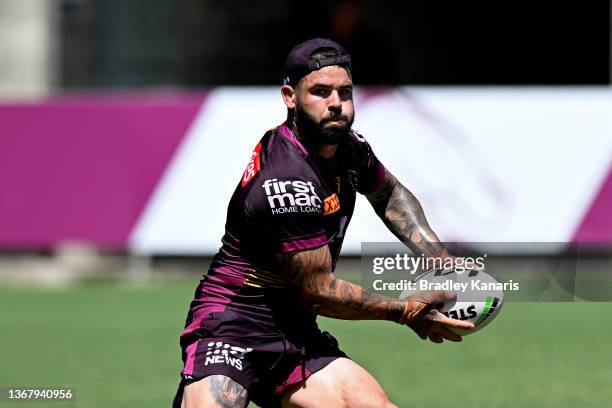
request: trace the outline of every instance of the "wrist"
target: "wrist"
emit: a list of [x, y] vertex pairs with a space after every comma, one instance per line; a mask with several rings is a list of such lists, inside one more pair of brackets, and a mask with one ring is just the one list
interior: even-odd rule
[[413, 307], [411, 307], [410, 302], [403, 302], [403, 304], [397, 317], [394, 321], [400, 324], [405, 325], [409, 324], [413, 319], [414, 318]]

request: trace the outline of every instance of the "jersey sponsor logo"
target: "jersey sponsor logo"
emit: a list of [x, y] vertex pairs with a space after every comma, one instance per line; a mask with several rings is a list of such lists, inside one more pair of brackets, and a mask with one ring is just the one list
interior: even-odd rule
[[322, 201], [315, 191], [313, 183], [309, 181], [291, 180], [280, 181], [276, 178], [266, 180], [262, 186], [265, 192], [272, 214], [297, 213], [317, 213], [321, 211], [322, 205]]
[[324, 199], [323, 204], [323, 215], [327, 215], [332, 214], [339, 210], [340, 208], [340, 203], [339, 198], [336, 193], [333, 193], [332, 195]]
[[240, 371], [243, 369], [243, 359], [245, 354], [253, 350], [252, 348], [244, 348], [233, 346], [229, 343], [217, 342], [209, 342], [207, 351], [206, 352], [204, 365], [221, 364], [229, 365]]
[[260, 169], [260, 154], [262, 146], [260, 141], [256, 146], [251, 155], [251, 157], [246, 169], [245, 170], [241, 182], [242, 187], [245, 187], [254, 177]]

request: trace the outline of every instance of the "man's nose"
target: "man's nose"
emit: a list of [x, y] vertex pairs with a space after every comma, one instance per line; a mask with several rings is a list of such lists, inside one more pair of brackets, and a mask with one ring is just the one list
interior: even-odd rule
[[337, 113], [340, 113], [342, 108], [342, 101], [337, 91], [334, 90], [331, 94], [330, 93], [329, 100], [328, 109]]

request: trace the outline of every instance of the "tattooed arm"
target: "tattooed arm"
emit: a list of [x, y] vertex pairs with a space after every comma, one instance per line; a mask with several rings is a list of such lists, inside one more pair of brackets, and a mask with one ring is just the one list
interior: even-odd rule
[[428, 337], [435, 342], [441, 342], [443, 338], [453, 341], [460, 341], [461, 337], [447, 330], [447, 326], [462, 328], [472, 328], [471, 323], [450, 319], [434, 308], [438, 305], [455, 298], [450, 292], [436, 291], [425, 292], [402, 300], [369, 293], [359, 285], [334, 277], [331, 268], [331, 256], [327, 246], [314, 249], [290, 253], [278, 253], [277, 257], [286, 272], [290, 284], [298, 290], [300, 302], [305, 310], [324, 316], [349, 320], [388, 320], [408, 325], [423, 339]]
[[281, 252], [277, 256], [287, 274], [290, 283], [299, 290], [300, 302], [307, 311], [326, 316], [350, 320], [360, 319], [389, 320], [399, 322], [404, 314], [405, 302], [366, 292], [360, 286], [341, 279], [335, 278], [332, 272], [330, 251], [326, 245], [319, 248], [286, 254]]
[[377, 214], [383, 221], [390, 231], [417, 254], [423, 254], [431, 258], [441, 257], [445, 258], [450, 256], [447, 250], [429, 226], [422, 208], [416, 197], [397, 180], [386, 168], [383, 185], [375, 192], [367, 196]]

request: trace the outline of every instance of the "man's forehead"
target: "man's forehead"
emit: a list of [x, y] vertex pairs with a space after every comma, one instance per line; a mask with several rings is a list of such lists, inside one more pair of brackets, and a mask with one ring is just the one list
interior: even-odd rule
[[352, 79], [345, 68], [336, 65], [334, 66], [327, 66], [315, 71], [313, 71], [304, 77], [304, 84], [307, 86], [311, 86], [319, 84], [321, 85], [338, 86], [348, 86], [352, 85]]

